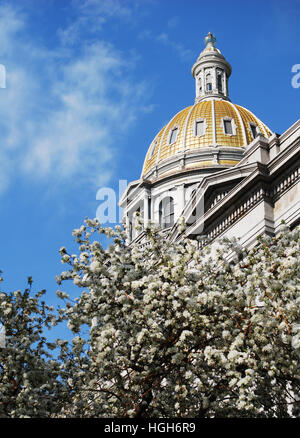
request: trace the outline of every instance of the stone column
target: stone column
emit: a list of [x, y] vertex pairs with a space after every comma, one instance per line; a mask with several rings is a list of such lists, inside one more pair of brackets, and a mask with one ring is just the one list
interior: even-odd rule
[[149, 200], [150, 194], [148, 190], [146, 192], [145, 190], [143, 202], [144, 202], [144, 226], [146, 227], [149, 221], [149, 212], [150, 214], [149, 207]]
[[181, 185], [176, 187], [176, 196], [175, 215], [175, 221], [178, 219], [182, 212], [185, 204], [185, 191], [184, 184]]

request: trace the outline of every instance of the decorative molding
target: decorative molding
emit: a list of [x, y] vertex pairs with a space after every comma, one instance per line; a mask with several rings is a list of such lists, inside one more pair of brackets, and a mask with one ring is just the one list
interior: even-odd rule
[[[239, 203], [237, 208], [220, 221], [211, 229], [207, 232], [207, 240], [202, 241], [202, 246], [213, 240], [244, 216], [256, 205], [263, 199], [266, 200], [273, 205], [278, 199], [300, 179], [300, 167], [296, 167], [285, 176], [280, 179], [276, 184], [272, 184], [270, 188], [268, 183], [260, 183], [258, 188], [254, 191], [245, 199]], [[223, 192], [217, 196], [207, 211], [222, 201], [226, 196], [228, 192]]]
[[273, 185], [272, 193], [273, 199], [273, 201], [277, 201], [283, 194], [285, 192], [296, 182], [299, 180], [300, 176], [300, 167], [297, 166], [297, 167], [292, 170], [288, 175], [281, 179], [278, 183]]
[[217, 203], [223, 199], [229, 192], [229, 190], [227, 190], [223, 192], [218, 194], [213, 200], [210, 204], [209, 209], [208, 207], [207, 211], [214, 207]]
[[236, 222], [242, 217], [246, 215], [250, 209], [251, 209], [261, 201], [266, 199], [270, 201], [271, 195], [271, 191], [266, 188], [261, 186], [251, 194], [248, 198], [243, 201], [239, 203], [238, 207], [229, 214], [215, 225], [206, 235], [208, 241], [214, 240], [216, 238], [222, 233]]

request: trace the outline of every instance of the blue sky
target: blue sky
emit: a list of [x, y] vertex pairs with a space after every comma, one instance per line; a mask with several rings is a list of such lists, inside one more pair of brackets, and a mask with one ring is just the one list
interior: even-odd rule
[[6, 68], [6, 88], [0, 89], [0, 209], [1, 213], [0, 244], [0, 268], [3, 272], [2, 290], [24, 289], [28, 275], [33, 277], [35, 289], [46, 288], [49, 302], [55, 303], [56, 277], [63, 269], [58, 251], [64, 245], [74, 253], [72, 230], [79, 227], [85, 217], [95, 217], [99, 203], [96, 199], [97, 190], [105, 185], [117, 189], [119, 179], [133, 180], [139, 177], [148, 146], [159, 130], [174, 114], [194, 102], [194, 81], [190, 73], [191, 67], [204, 47], [203, 38], [210, 31], [216, 35], [218, 47], [233, 67], [229, 88], [231, 100], [251, 110], [275, 132], [282, 133], [299, 118], [300, 89], [291, 87], [292, 66], [300, 63], [300, 0], [229, 0], [225, 1], [179, 0], [1, 0], [0, 5], [0, 63]]

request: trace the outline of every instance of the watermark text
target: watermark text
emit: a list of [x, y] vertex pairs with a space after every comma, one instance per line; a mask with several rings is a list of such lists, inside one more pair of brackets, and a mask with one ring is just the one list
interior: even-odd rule
[[292, 78], [291, 80], [291, 84], [293, 88], [300, 88], [300, 64], [294, 64], [292, 67], [291, 72], [294, 73], [295, 73]]

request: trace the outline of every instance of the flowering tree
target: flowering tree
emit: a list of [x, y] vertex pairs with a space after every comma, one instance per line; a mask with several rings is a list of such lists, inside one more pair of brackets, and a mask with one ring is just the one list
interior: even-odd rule
[[60, 361], [54, 359], [49, 352], [60, 345], [55, 342], [47, 342], [44, 332], [45, 328], [49, 328], [56, 324], [57, 318], [53, 313], [53, 309], [41, 300], [46, 291], [39, 292], [34, 295], [30, 292], [32, 280], [29, 276], [29, 288], [23, 292], [19, 291], [8, 293], [0, 292], [0, 323], [2, 324], [0, 336], [0, 418], [15, 417], [47, 417], [60, 411], [65, 396], [69, 395], [67, 388], [59, 378], [61, 365]]
[[[299, 371], [300, 339], [300, 303], [299, 262], [300, 230], [283, 230], [279, 238], [261, 237], [253, 250], [242, 250], [236, 241], [225, 241], [216, 248], [199, 248], [198, 242], [187, 240], [173, 244], [156, 229], [151, 227], [146, 230], [146, 245], [126, 245], [126, 236], [119, 226], [114, 230], [101, 227], [97, 220], [86, 220], [86, 224], [74, 232], [80, 251], [80, 255], [69, 255], [65, 248], [61, 248], [62, 261], [69, 265], [69, 270], [62, 273], [57, 279], [59, 284], [68, 279], [84, 290], [73, 304], [64, 291], [57, 294], [66, 301], [66, 307], [60, 311], [74, 334], [72, 352], [65, 352], [62, 368], [65, 383], [71, 391], [70, 403], [65, 404], [64, 416], [116, 417], [284, 417], [297, 415], [300, 382]], [[98, 233], [105, 235], [114, 242], [105, 250], [96, 239]]]

